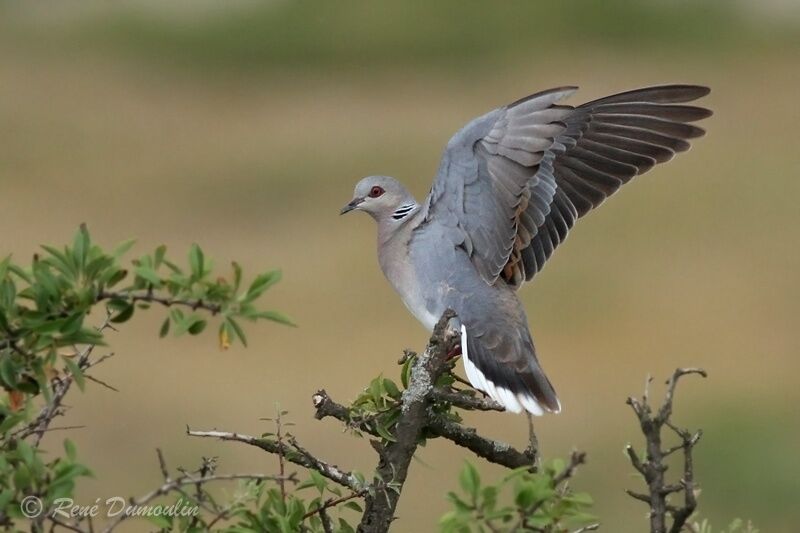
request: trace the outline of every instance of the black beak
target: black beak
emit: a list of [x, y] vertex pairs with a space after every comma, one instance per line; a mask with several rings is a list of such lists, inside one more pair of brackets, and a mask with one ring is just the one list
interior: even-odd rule
[[363, 198], [355, 198], [351, 201], [341, 209], [340, 214], [341, 215], [345, 214], [357, 208], [364, 200]]

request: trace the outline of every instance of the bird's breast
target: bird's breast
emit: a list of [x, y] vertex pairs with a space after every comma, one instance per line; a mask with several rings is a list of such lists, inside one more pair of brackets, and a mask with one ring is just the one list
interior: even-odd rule
[[379, 263], [386, 278], [395, 290], [411, 314], [426, 328], [431, 331], [445, 309], [436, 303], [442, 300], [436, 297], [437, 288], [421, 275], [419, 268], [413, 264], [410, 254], [396, 252], [403, 251], [405, 247], [394, 248], [384, 248], [384, 253], [379, 253]]

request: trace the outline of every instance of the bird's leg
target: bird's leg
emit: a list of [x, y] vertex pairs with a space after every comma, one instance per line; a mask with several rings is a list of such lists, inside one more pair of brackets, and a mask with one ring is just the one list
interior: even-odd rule
[[529, 443], [525, 453], [533, 459], [533, 465], [539, 467], [540, 461], [538, 439], [534, 431], [533, 416], [531, 413], [526, 411], [529, 433]]
[[447, 361], [454, 359], [462, 354], [461, 339], [461, 323], [458, 317], [454, 317], [449, 322], [446, 330], [445, 337], [446, 342], [452, 346], [448, 351], [446, 359]]
[[448, 352], [446, 358], [449, 361], [458, 357], [462, 355], [462, 348], [460, 342], [454, 344], [452, 348]]

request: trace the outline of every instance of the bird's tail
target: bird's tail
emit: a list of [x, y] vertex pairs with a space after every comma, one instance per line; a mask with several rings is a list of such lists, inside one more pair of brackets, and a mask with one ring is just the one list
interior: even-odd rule
[[558, 413], [562, 409], [555, 390], [536, 359], [533, 344], [527, 331], [522, 332], [517, 336], [494, 336], [490, 333], [481, 335], [470, 335], [466, 326], [461, 325], [462, 358], [467, 376], [473, 386], [487, 394], [507, 410], [516, 413], [524, 410], [534, 415], [541, 415], [545, 412]]

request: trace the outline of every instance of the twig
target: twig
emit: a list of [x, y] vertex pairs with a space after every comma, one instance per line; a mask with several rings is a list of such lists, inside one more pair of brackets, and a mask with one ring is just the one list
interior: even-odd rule
[[457, 407], [468, 410], [493, 411], [505, 411], [504, 407], [494, 400], [487, 398], [480, 398], [455, 390], [448, 390], [441, 388], [435, 388], [432, 394], [433, 400], [449, 403]]
[[[282, 422], [282, 414], [279, 407], [278, 411], [275, 423], [276, 423], [276, 436], [278, 445], [279, 475], [282, 477], [285, 473], [285, 448], [283, 443]], [[286, 490], [284, 482], [279, 482], [279, 486], [282, 500], [285, 505], [286, 500]]]
[[[649, 401], [649, 386], [652, 379], [648, 376], [643, 397], [639, 399], [630, 396], [627, 401], [636, 415], [646, 442], [646, 454], [643, 460], [630, 444], [625, 449], [633, 467], [643, 476], [648, 488], [648, 494], [626, 491], [633, 498], [648, 503], [650, 508], [649, 516], [651, 533], [667, 533], [667, 516], [672, 516], [672, 524], [669, 529], [670, 533], [679, 533], [696, 508], [692, 454], [692, 450], [699, 440], [701, 432], [693, 434], [687, 430], [678, 428], [671, 421], [675, 389], [680, 378], [691, 373], [707, 377], [706, 371], [698, 368], [677, 368], [667, 383], [667, 390], [662, 404], [654, 414]], [[670, 484], [666, 482], [665, 474], [668, 468], [664, 459], [679, 449], [683, 449], [684, 455], [683, 476], [679, 484]], [[665, 425], [675, 431], [681, 439], [680, 445], [663, 449], [661, 431]], [[680, 507], [668, 505], [666, 501], [668, 494], [684, 492], [684, 504]]]
[[203, 309], [209, 312], [212, 316], [218, 314], [222, 309], [222, 305], [208, 303], [201, 299], [195, 300], [161, 297], [155, 295], [152, 291], [141, 292], [119, 291], [120, 292], [102, 291], [97, 295], [96, 302], [100, 302], [104, 300], [117, 299], [129, 301], [134, 304], [138, 302], [157, 303], [167, 307], [181, 306], [191, 308], [192, 310]]
[[362, 497], [367, 493], [367, 489], [363, 489], [360, 491], [352, 492], [351, 494], [335, 498], [329, 498], [320, 506], [305, 513], [302, 518], [303, 520], [307, 519], [317, 513], [324, 513], [328, 509], [351, 500]]
[[84, 374], [85, 378], [114, 392], [119, 392], [119, 390], [113, 386], [103, 381], [88, 374]]
[[[28, 436], [35, 435], [33, 447], [38, 447], [52, 420], [59, 414], [61, 405], [74, 380], [73, 374], [68, 374], [53, 384], [53, 391], [51, 400], [42, 410], [39, 415], [20, 432], [20, 438], [27, 438]], [[96, 345], [88, 345], [78, 356], [78, 366], [82, 371], [101, 362], [108, 357], [102, 357], [93, 363], [89, 359]], [[110, 326], [111, 313], [107, 310], [104, 322], [97, 328], [100, 333]]]
[[301, 454], [290, 453], [285, 444], [279, 447], [277, 443], [268, 439], [258, 438], [246, 434], [217, 431], [195, 431], [187, 428], [187, 434], [194, 437], [215, 438], [223, 440], [241, 442], [261, 449], [265, 451], [276, 455], [283, 453], [288, 461], [303, 467], [315, 470], [325, 477], [351, 490], [356, 491], [362, 488], [356, 476], [351, 473], [340, 469], [336, 466], [315, 458], [313, 461], [306, 456]]
[[428, 428], [433, 435], [447, 439], [460, 446], [468, 449], [478, 456], [492, 463], [498, 464], [512, 469], [526, 466], [533, 467], [536, 461], [536, 456], [530, 454], [529, 450], [521, 451], [506, 443], [484, 437], [478, 434], [476, 429], [464, 426], [431, 413]]
[[85, 531], [76, 525], [65, 522], [53, 515], [51, 515], [47, 518], [56, 525], [68, 529], [77, 533], [85, 533]]
[[[570, 458], [570, 462], [566, 465], [562, 471], [557, 474], [553, 479], [553, 489], [557, 489], [568, 480], [572, 478], [578, 467], [586, 462], [586, 452], [572, 451]], [[543, 504], [547, 501], [543, 499], [535, 503], [526, 513], [529, 516], [533, 516]]]
[[[146, 505], [161, 496], [177, 490], [181, 487], [203, 484], [216, 481], [242, 480], [269, 481], [278, 481], [278, 476], [254, 474], [240, 474], [212, 475], [204, 477], [194, 478], [187, 474], [185, 474], [180, 477], [175, 479], [168, 479], [166, 482], [156, 489], [139, 498], [130, 500], [129, 504], [134, 507], [140, 507]], [[119, 513], [106, 526], [101, 533], [108, 533], [125, 520], [135, 515], [126, 513]], [[296, 481], [296, 477], [293, 474], [285, 479]]]

